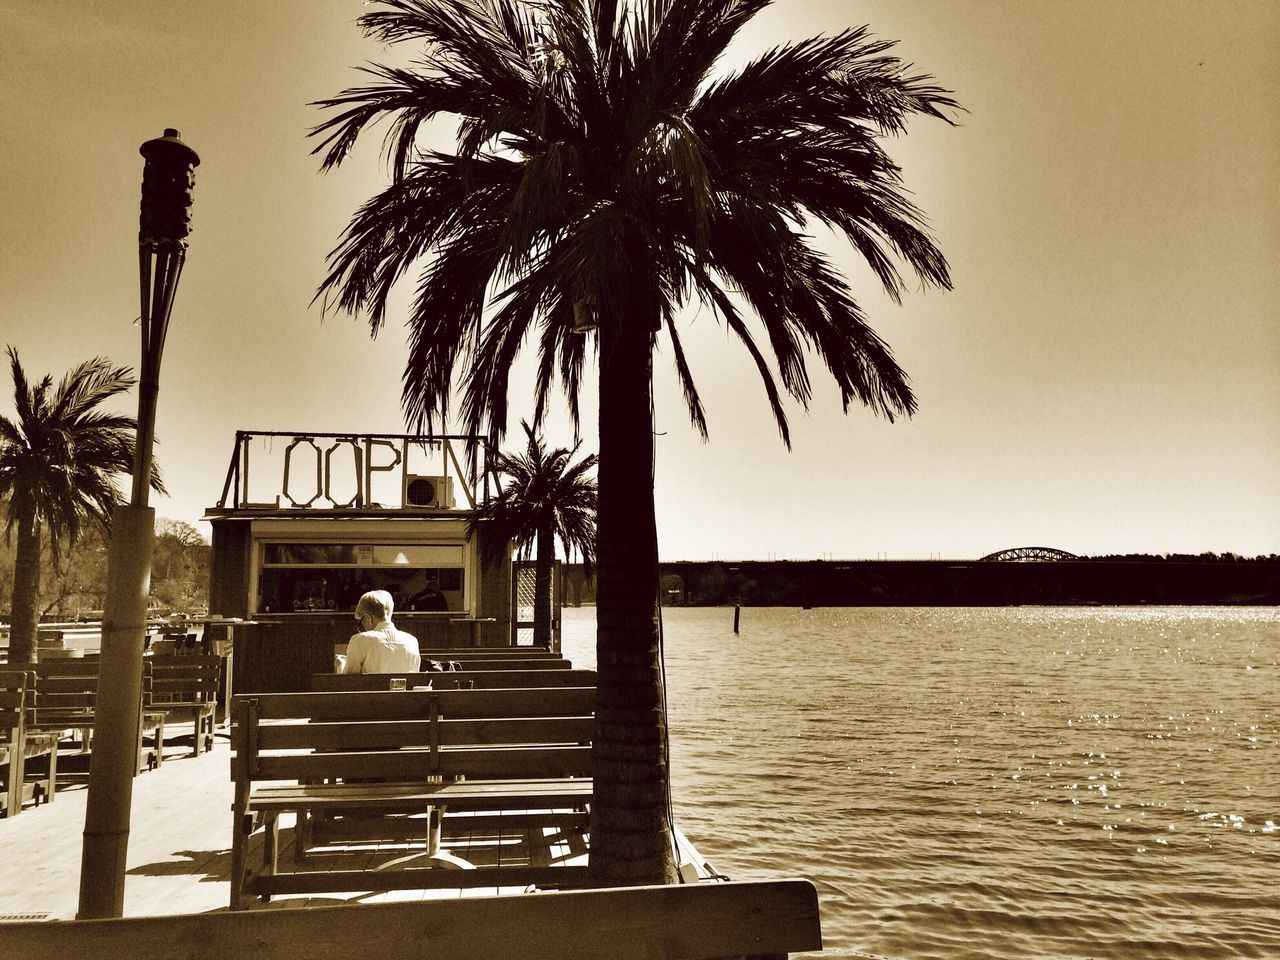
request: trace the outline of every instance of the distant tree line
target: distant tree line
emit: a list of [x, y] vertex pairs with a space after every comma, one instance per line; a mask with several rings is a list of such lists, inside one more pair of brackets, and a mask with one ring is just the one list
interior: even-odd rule
[[[663, 602], [667, 605], [711, 606], [733, 604], [761, 606], [814, 606], [1076, 604], [1267, 604], [1280, 603], [1280, 556], [1241, 557], [1235, 554], [1165, 555], [1133, 554], [1054, 561], [808, 561], [674, 562], [660, 564]], [[570, 605], [594, 602], [593, 588], [576, 565], [565, 565], [565, 602]]]
[[[63, 544], [57, 563], [48, 544], [42, 546], [40, 557], [41, 573], [37, 610], [43, 620], [69, 621], [80, 618], [99, 618], [105, 603], [109, 543], [98, 527], [86, 527], [74, 545]], [[181, 612], [207, 608], [209, 575], [210, 545], [195, 527], [186, 522], [157, 518], [152, 563], [151, 596], [156, 613]], [[11, 539], [0, 536], [0, 619], [7, 619], [12, 600], [16, 548]], [[7, 505], [0, 501], [0, 517]]]
[[1280, 563], [1280, 554], [1271, 554], [1248, 557], [1231, 552], [1220, 553], [1205, 552], [1198, 554], [1171, 553], [1167, 554], [1110, 554], [1081, 558], [1088, 560], [1130, 562], [1156, 562], [1163, 561], [1187, 563], [1221, 562], [1226, 563]]

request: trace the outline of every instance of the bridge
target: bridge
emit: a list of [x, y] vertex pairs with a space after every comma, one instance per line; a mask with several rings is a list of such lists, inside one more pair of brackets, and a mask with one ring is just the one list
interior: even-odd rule
[[989, 554], [980, 558], [980, 562], [985, 561], [1051, 561], [1074, 560], [1080, 559], [1077, 555], [1058, 549], [1045, 547], [1032, 546], [1026, 547], [1009, 548]]

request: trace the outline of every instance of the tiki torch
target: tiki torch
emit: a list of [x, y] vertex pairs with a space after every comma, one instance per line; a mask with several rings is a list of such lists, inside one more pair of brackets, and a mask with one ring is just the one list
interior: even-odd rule
[[138, 768], [141, 746], [142, 664], [146, 633], [155, 510], [148, 506], [159, 368], [176, 289], [186, 255], [195, 167], [200, 163], [197, 153], [182, 142], [176, 129], [165, 129], [163, 137], [147, 141], [140, 148], [144, 163], [139, 236], [141, 357], [137, 427], [131, 500], [113, 511], [94, 741], [84, 831], [78, 919], [122, 917], [133, 778]]

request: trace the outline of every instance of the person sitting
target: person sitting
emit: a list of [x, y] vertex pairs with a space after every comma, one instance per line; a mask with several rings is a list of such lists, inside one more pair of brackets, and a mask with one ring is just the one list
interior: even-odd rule
[[414, 636], [396, 628], [392, 622], [393, 599], [386, 590], [372, 590], [361, 596], [355, 608], [355, 618], [362, 630], [350, 638], [346, 657], [339, 672], [346, 674], [409, 672], [419, 672], [421, 661], [418, 641]]
[[411, 609], [428, 612], [441, 612], [449, 609], [445, 596], [432, 584], [428, 584], [424, 589], [413, 597]]

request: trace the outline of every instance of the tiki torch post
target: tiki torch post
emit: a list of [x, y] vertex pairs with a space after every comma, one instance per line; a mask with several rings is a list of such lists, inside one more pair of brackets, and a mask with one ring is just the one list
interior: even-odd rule
[[133, 778], [140, 755], [142, 664], [146, 633], [154, 518], [154, 510], [148, 506], [159, 368], [174, 296], [186, 254], [195, 166], [199, 164], [199, 156], [179, 139], [178, 130], [166, 129], [163, 137], [147, 141], [139, 149], [144, 158], [139, 240], [141, 307], [141, 359], [136, 443], [131, 500], [113, 511], [96, 714], [94, 751], [91, 764], [84, 831], [78, 919], [122, 917]]

